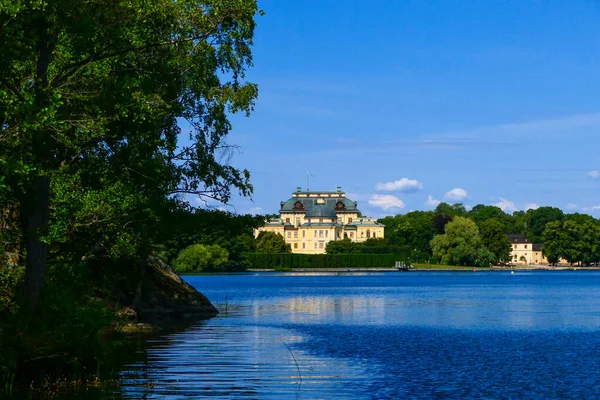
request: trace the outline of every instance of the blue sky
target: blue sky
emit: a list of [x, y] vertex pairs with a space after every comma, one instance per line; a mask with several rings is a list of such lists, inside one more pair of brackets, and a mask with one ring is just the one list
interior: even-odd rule
[[353, 1], [326, 0], [304, 1], [263, 0], [258, 3], [267, 15], [258, 18], [254, 51], [255, 67], [248, 71], [247, 79], [260, 85], [255, 111], [249, 118], [233, 116], [233, 130], [227, 141], [242, 147], [231, 164], [250, 170], [255, 191], [252, 199], [234, 198], [229, 209], [242, 213], [276, 213], [281, 200], [286, 200], [297, 186], [306, 186], [306, 170], [317, 178], [311, 178], [311, 190], [332, 190], [341, 185], [351, 199], [358, 201], [362, 212], [373, 217], [434, 208], [437, 201], [461, 202], [468, 206], [479, 204], [497, 204], [509, 212], [548, 204], [570, 212], [587, 212], [600, 218], [600, 44], [600, 4], [592, 1], [450, 1]]

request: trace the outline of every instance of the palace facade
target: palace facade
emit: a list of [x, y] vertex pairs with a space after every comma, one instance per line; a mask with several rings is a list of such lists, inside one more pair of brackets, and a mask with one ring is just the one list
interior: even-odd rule
[[357, 202], [348, 199], [340, 187], [335, 191], [303, 191], [299, 186], [289, 199], [280, 203], [279, 218], [266, 221], [265, 226], [254, 230], [255, 238], [263, 231], [274, 232], [283, 236], [286, 243], [290, 244], [293, 253], [316, 254], [324, 254], [328, 242], [345, 239], [349, 239], [354, 242], [361, 242], [371, 238], [384, 238], [384, 225], [379, 223], [373, 218], [363, 217], [357, 206]]

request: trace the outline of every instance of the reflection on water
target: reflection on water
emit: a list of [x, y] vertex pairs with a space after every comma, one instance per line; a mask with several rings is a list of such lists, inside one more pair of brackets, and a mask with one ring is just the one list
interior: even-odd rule
[[600, 379], [599, 349], [600, 339], [600, 272], [484, 273], [395, 273], [352, 275], [332, 275], [253, 274], [187, 277], [188, 281], [206, 294], [221, 311], [219, 316], [179, 333], [153, 340], [140, 355], [139, 362], [129, 365], [120, 375], [124, 383], [119, 391], [123, 397], [168, 398], [211, 396], [230, 398], [378, 398], [395, 397], [428, 398], [592, 398], [600, 396], [596, 386]]
[[122, 376], [130, 397], [161, 398], [180, 395], [197, 396], [267, 398], [272, 397], [301, 398], [329, 397], [343, 394], [351, 398], [352, 386], [363, 373], [361, 369], [336, 359], [311, 357], [296, 347], [302, 340], [302, 336], [279, 329], [271, 329], [254, 326], [243, 327], [224, 324], [209, 324], [176, 335], [164, 343], [158, 341], [148, 350], [143, 362], [131, 366]]

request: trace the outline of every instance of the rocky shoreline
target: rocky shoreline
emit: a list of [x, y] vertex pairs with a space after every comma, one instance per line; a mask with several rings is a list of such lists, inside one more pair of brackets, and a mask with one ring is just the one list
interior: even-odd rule
[[128, 279], [123, 279], [123, 285], [119, 285], [112, 293], [110, 300], [120, 317], [125, 321], [124, 325], [117, 326], [117, 330], [126, 333], [136, 333], [151, 332], [178, 321], [188, 319], [205, 319], [216, 316], [218, 312], [209, 299], [186, 282], [168, 265], [157, 257], [149, 257], [136, 280]]

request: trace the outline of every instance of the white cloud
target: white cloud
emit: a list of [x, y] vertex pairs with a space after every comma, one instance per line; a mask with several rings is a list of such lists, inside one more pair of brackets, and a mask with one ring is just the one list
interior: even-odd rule
[[582, 209], [585, 211], [596, 211], [600, 210], [600, 205], [595, 205], [597, 206], [585, 207]]
[[441, 202], [441, 201], [435, 199], [430, 195], [429, 194], [427, 201], [426, 199], [425, 206], [426, 206], [434, 208], [438, 206]]
[[369, 200], [368, 203], [374, 206], [381, 208], [386, 211], [393, 208], [404, 208], [405, 206], [404, 202], [400, 199], [395, 196], [391, 195], [385, 195], [373, 194]]
[[578, 205], [577, 205], [573, 203], [569, 203], [567, 204], [566, 204], [564, 208], [567, 210], [575, 210], [579, 208]]
[[444, 196], [444, 200], [449, 201], [459, 202], [464, 200], [467, 199], [468, 195], [467, 191], [465, 189], [459, 188], [454, 188], [446, 193]]
[[471, 205], [465, 205], [465, 210], [468, 212], [472, 210], [473, 208], [473, 206]]
[[596, 179], [600, 178], [600, 171], [596, 170], [591, 170], [593, 171], [589, 171], [588, 174], [589, 177], [595, 180]]
[[534, 210], [538, 209], [540, 206], [538, 204], [534, 203], [527, 203], [525, 206], [525, 210], [530, 210], [528, 209]]
[[498, 202], [494, 203], [493, 205], [498, 207], [504, 211], [507, 212], [512, 212], [517, 211], [517, 209], [514, 203], [506, 199], [500, 197]]
[[249, 214], [256, 215], [261, 214], [262, 210], [262, 208], [260, 207], [253, 207], [246, 212]]
[[423, 185], [418, 181], [413, 179], [403, 178], [399, 179], [401, 180], [392, 181], [384, 183], [377, 183], [376, 190], [382, 191], [395, 192], [393, 191], [408, 193], [416, 192], [423, 189]]

